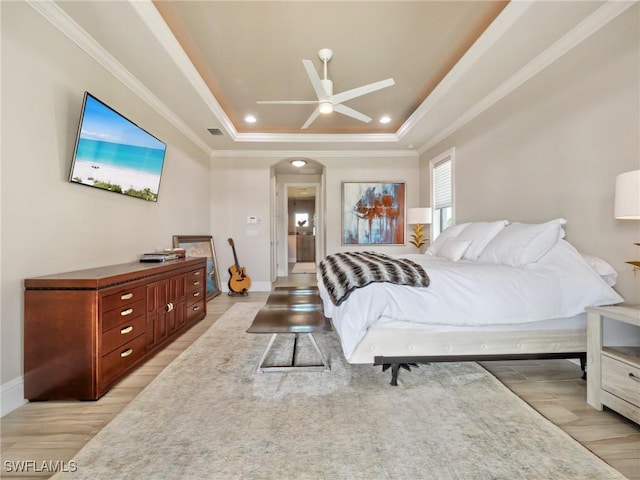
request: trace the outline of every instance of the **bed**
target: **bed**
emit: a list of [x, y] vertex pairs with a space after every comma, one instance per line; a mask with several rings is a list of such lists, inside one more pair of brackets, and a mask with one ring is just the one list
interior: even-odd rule
[[510, 223], [506, 221], [465, 223], [448, 228], [429, 247], [426, 253], [390, 256], [372, 252], [346, 252], [330, 255], [320, 262], [317, 275], [325, 316], [329, 317], [340, 338], [343, 352], [348, 363], [382, 365], [384, 370], [392, 368], [392, 385], [397, 385], [398, 370], [414, 364], [441, 361], [477, 361], [544, 358], [579, 358], [584, 371], [586, 358], [586, 322], [585, 307], [620, 303], [624, 300], [612, 289], [617, 274], [605, 261], [580, 254], [564, 237], [563, 218], [539, 224]]

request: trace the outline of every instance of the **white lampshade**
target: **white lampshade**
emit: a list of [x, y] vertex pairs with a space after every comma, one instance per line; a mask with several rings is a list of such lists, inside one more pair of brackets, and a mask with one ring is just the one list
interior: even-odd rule
[[620, 174], [616, 178], [615, 198], [614, 207], [614, 216], [618, 219], [625, 219], [640, 220], [640, 170], [636, 170]]
[[407, 211], [407, 224], [431, 224], [432, 220], [432, 213], [431, 208], [427, 207], [421, 207], [419, 208], [409, 208]]

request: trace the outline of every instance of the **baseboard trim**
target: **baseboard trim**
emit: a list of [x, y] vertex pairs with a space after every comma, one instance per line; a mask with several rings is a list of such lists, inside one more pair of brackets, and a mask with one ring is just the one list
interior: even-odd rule
[[27, 403], [24, 397], [24, 381], [22, 376], [21, 376], [0, 386], [1, 391], [0, 396], [0, 403], [1, 407], [0, 416], [3, 417], [9, 413]]

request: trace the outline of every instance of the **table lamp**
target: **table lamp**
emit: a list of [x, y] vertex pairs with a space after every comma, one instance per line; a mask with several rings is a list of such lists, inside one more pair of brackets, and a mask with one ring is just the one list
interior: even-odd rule
[[429, 239], [423, 237], [423, 225], [431, 224], [432, 218], [432, 212], [430, 207], [421, 207], [419, 208], [409, 208], [407, 212], [407, 224], [414, 225], [414, 232], [411, 238], [410, 243], [414, 245], [419, 250]]
[[[640, 170], [637, 170], [619, 174], [616, 178], [614, 209], [614, 215], [616, 219], [633, 220], [640, 220]], [[634, 270], [640, 267], [640, 261], [628, 261], [628, 263], [634, 266]], [[640, 245], [639, 242], [634, 245]]]

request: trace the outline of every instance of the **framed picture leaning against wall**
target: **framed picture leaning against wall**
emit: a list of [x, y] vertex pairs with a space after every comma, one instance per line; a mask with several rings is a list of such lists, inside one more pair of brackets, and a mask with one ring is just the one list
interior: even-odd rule
[[185, 249], [187, 257], [206, 257], [207, 261], [206, 284], [206, 288], [207, 300], [210, 300], [221, 293], [219, 274], [212, 236], [202, 235], [173, 235], [173, 247]]

